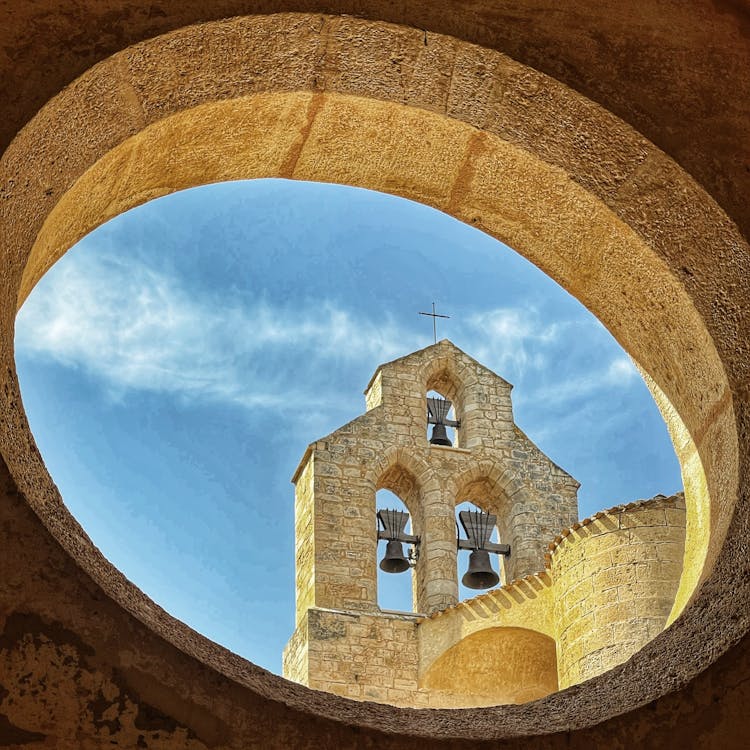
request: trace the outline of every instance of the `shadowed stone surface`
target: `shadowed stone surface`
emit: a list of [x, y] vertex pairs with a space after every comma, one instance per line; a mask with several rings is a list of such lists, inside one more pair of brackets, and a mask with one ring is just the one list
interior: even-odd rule
[[560, 80], [630, 123], [691, 173], [747, 232], [750, 227], [750, 214], [745, 197], [750, 191], [750, 8], [741, 0], [634, 0], [621, 4], [587, 0], [512, 0], [500, 3], [489, 0], [421, 0], [405, 3], [388, 0], [224, 0], [208, 3], [201, 0], [80, 0], [27, 2], [0, 1], [0, 17], [8, 20], [0, 26], [0, 98], [5, 103], [0, 135], [3, 147], [49, 98], [96, 62], [129, 45], [190, 24], [233, 16], [287, 12], [346, 14], [385, 21], [448, 35], [502, 51], [516, 60]]

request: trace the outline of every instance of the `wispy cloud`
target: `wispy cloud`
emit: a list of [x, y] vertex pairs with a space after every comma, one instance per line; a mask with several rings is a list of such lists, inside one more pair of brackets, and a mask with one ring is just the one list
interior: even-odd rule
[[522, 377], [530, 370], [541, 370], [548, 364], [547, 354], [550, 347], [559, 339], [566, 324], [561, 322], [550, 323], [542, 321], [537, 310], [533, 307], [523, 308], [508, 307], [489, 310], [475, 313], [468, 318], [465, 325], [467, 338], [473, 342], [472, 351], [475, 357], [499, 373], [505, 373], [507, 377]]
[[[219, 299], [211, 289], [190, 290], [178, 279], [155, 270], [143, 262], [105, 254], [86, 253], [68, 258], [45, 277], [18, 314], [15, 344], [22, 355], [50, 360], [96, 377], [113, 399], [133, 391], [165, 393], [186, 400], [215, 400], [251, 409], [290, 409], [331, 406], [339, 369], [359, 365], [368, 373], [378, 364], [429, 344], [429, 338], [388, 319], [360, 319], [329, 301], [291, 299], [279, 307], [238, 293]], [[457, 342], [480, 361], [521, 387], [515, 400], [540, 399], [556, 404], [581, 398], [603, 388], [625, 388], [640, 376], [623, 353], [590, 371], [575, 367], [564, 376], [554, 367], [563, 352], [572, 350], [582, 335], [581, 326], [599, 326], [595, 321], [559, 320], [547, 323], [535, 307], [506, 307], [477, 312], [453, 321]], [[306, 373], [299, 373], [299, 362], [306, 363]]]
[[305, 378], [287, 370], [289, 351], [326, 371], [325, 363], [347, 364], [364, 358], [371, 361], [398, 356], [427, 342], [388, 320], [376, 324], [359, 320], [330, 302], [316, 303], [293, 300], [285, 307], [273, 307], [263, 301], [251, 301], [240, 296], [220, 300], [201, 295], [194, 296], [172, 279], [138, 262], [86, 255], [65, 264], [46, 277], [21, 310], [17, 320], [16, 341], [18, 350], [27, 356], [44, 358], [72, 368], [79, 368], [100, 379], [114, 397], [130, 390], [168, 393], [190, 399], [215, 399], [251, 408], [293, 408], [300, 402], [311, 403], [311, 388], [304, 388]]
[[640, 375], [630, 359], [625, 355], [616, 357], [595, 370], [587, 373], [577, 373], [574, 377], [570, 377], [554, 382], [549, 382], [535, 389], [532, 397], [549, 405], [563, 405], [609, 390], [618, 390], [628, 387], [632, 384], [639, 381]]
[[[515, 396], [516, 403], [532, 400], [561, 405], [607, 390], [627, 388], [640, 380], [639, 373], [628, 356], [616, 347], [597, 320], [589, 316], [549, 321], [533, 306], [521, 308], [516, 307], [498, 308], [473, 314], [463, 323], [462, 340], [468, 343], [467, 349], [479, 360], [520, 387]], [[591, 349], [601, 352], [601, 361], [589, 365], [579, 362], [579, 355], [585, 354], [591, 360]]]

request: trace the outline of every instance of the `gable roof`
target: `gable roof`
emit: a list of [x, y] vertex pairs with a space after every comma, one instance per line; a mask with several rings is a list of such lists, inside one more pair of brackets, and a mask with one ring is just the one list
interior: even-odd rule
[[419, 356], [434, 348], [437, 357], [438, 352], [443, 353], [461, 354], [477, 366], [512, 389], [513, 385], [495, 372], [458, 347], [448, 339], [442, 339], [436, 343], [381, 364], [376, 369], [365, 387], [364, 391], [365, 395], [369, 390], [377, 376], [383, 369], [395, 364], [409, 360], [411, 358]]

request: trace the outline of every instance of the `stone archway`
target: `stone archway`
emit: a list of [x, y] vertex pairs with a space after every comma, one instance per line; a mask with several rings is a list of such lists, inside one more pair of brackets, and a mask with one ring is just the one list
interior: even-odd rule
[[[393, 192], [433, 205], [498, 236], [541, 266], [597, 313], [665, 393], [693, 437], [706, 472], [712, 515], [706, 574], [718, 559], [737, 495], [737, 437], [732, 389], [744, 372], [735, 350], [748, 329], [743, 318], [716, 319], [714, 290], [693, 286], [687, 276], [712, 277], [713, 258], [731, 255], [735, 263], [725, 271], [738, 295], [746, 295], [746, 245], [725, 216], [675, 164], [622, 123], [553, 81], [528, 70], [533, 87], [558, 103], [547, 109], [540, 103], [497, 101], [496, 90], [524, 69], [501, 55], [445, 38], [434, 39], [446, 56], [421, 56], [422, 33], [377, 23], [379, 59], [347, 46], [350, 36], [373, 28], [355, 19], [336, 20], [338, 34], [329, 34], [321, 57], [309, 53], [320, 49], [319, 18], [281, 16], [195, 27], [137, 46], [96, 67], [42, 111], [7, 151], [1, 164], [6, 197], [0, 218], [6, 253], [2, 353], [7, 370], [2, 451], [14, 480], [57, 540], [106, 592], [158, 632], [174, 639], [174, 623], [160, 625], [161, 615], [101, 560], [64, 509], [38, 456], [33, 453], [12, 370], [11, 322], [15, 307], [42, 274], [79, 236], [116, 213], [158, 195], [211, 180], [274, 175], [337, 181]], [[533, 706], [512, 717], [494, 711], [490, 733], [520, 734], [531, 721], [539, 732], [589, 724], [663, 694], [666, 689], [656, 660], [650, 668], [644, 654], [637, 688], [599, 678], [585, 686], [597, 708], [583, 717], [568, 695], [555, 696], [554, 721]], [[567, 112], [585, 111], [599, 150], [591, 160], [574, 144], [555, 138], [554, 120], [564, 103]], [[689, 655], [681, 681], [708, 665], [738, 634], [739, 623]], [[660, 659], [679, 654], [700, 625], [687, 620], [659, 640]], [[309, 93], [326, 61], [346, 47], [347, 68], [320, 93]], [[406, 53], [420, 73], [408, 87], [397, 69], [378, 70], [389, 51]], [[284, 67], [268, 38], [293, 34], [301, 63]], [[435, 728], [388, 714], [391, 725], [406, 733], [431, 735]], [[239, 54], [231, 59], [211, 53], [211, 42], [230, 32]], [[492, 127], [502, 121], [500, 103], [517, 117], [512, 144]], [[191, 635], [184, 637], [203, 660], [226, 673], [215, 652]], [[441, 82], [447, 59], [466, 77], [451, 100], [453, 79]], [[336, 715], [342, 704], [322, 699], [315, 709], [322, 715]], [[456, 714], [447, 732], [469, 732], [465, 718]], [[360, 715], [365, 726], [381, 725], [365, 707]], [[241, 61], [253, 60], [253, 75], [248, 75]], [[491, 73], [480, 71], [489, 58], [495, 63]], [[263, 691], [285, 690], [269, 680]], [[683, 217], [672, 225], [664, 216]]]
[[[424, 522], [422, 512], [422, 486], [411, 469], [418, 463], [414, 461], [404, 462], [403, 458], [395, 457], [380, 474], [375, 484], [376, 490], [385, 489], [394, 494], [403, 504], [409, 513], [411, 525], [410, 533], [416, 536], [421, 536]], [[408, 572], [411, 579], [412, 597], [412, 612], [418, 612], [423, 611], [420, 600], [424, 589], [424, 567], [422, 558], [417, 561], [413, 571]], [[424, 473], [419, 475], [424, 478]]]
[[431, 691], [436, 697], [441, 695], [444, 706], [461, 705], [469, 694], [479, 704], [491, 705], [521, 703], [543, 697], [557, 690], [557, 664], [554, 639], [538, 631], [516, 627], [495, 627], [476, 631], [451, 646], [432, 663], [420, 681], [420, 687]]
[[[690, 299], [680, 291], [677, 281], [636, 235], [597, 200], [558, 170], [530, 157], [527, 152], [458, 122], [397, 105], [351, 97], [300, 93], [263, 95], [205, 105], [158, 121], [120, 146], [91, 168], [58, 203], [36, 239], [21, 285], [21, 300], [39, 274], [75, 240], [103, 221], [143, 201], [202, 182], [257, 176], [293, 176], [300, 179], [335, 179], [343, 183], [389, 191], [433, 205], [462, 218], [471, 213], [472, 222], [513, 245], [579, 296], [611, 329], [644, 370], [666, 387], [677, 375], [668, 371], [663, 344], [669, 343], [672, 365], [695, 376], [692, 389], [699, 392], [700, 411], [691, 416], [699, 421], [708, 419], [717, 430], [716, 415], [732, 423], [720, 365]], [[709, 548], [713, 561], [731, 514], [731, 501], [711, 504], [711, 537], [702, 536], [690, 547], [701, 561]], [[509, 191], [515, 192], [511, 221], [503, 213], [476, 217], [485, 195], [502, 194], [505, 200]], [[456, 203], [455, 184], [463, 172], [479, 170], [481, 165], [486, 180], [477, 180], [465, 204]], [[711, 438], [697, 448], [703, 462], [734, 460], [723, 450], [711, 457], [715, 442]], [[608, 273], [595, 279], [576, 273], [577, 264], [599, 267], [605, 254]], [[673, 337], [667, 342], [651, 341], [660, 330], [656, 322], [662, 312], [669, 319], [663, 324]], [[451, 146], [454, 163], [430, 150], [431, 139]], [[418, 149], [409, 143], [409, 134], [427, 130], [428, 136]], [[466, 150], [480, 138], [483, 145], [476, 165]], [[306, 137], [310, 112], [315, 112], [314, 144]], [[389, 121], [389, 131], [374, 133], [367, 123]], [[555, 215], [542, 210], [545, 199], [561, 206]], [[391, 150], [388, 163], [373, 163], [374, 155]], [[702, 564], [692, 564], [695, 585], [702, 574]], [[700, 359], [695, 341], [704, 342], [706, 360]], [[693, 513], [706, 512], [708, 505], [693, 504]], [[539, 186], [546, 184], [551, 194], [540, 198]], [[248, 138], [246, 150], [236, 147], [240, 138]], [[716, 382], [711, 383], [707, 362], [711, 362]], [[722, 468], [722, 484], [732, 475]], [[300, 136], [310, 150], [303, 156]], [[415, 178], [410, 184], [405, 178], [410, 169]], [[394, 149], [394, 138], [399, 140], [402, 153]], [[294, 159], [295, 169], [289, 172], [289, 158]], [[338, 124], [343, 121], [350, 127], [342, 131]], [[619, 291], [606, 289], [611, 281]], [[705, 425], [696, 434], [706, 435]], [[675, 416], [682, 414], [675, 402]]]

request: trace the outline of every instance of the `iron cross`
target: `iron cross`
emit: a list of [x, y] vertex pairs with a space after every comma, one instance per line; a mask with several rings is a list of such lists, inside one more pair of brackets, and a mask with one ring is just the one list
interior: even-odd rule
[[419, 312], [420, 315], [428, 316], [433, 318], [433, 327], [434, 343], [437, 343], [436, 326], [436, 318], [450, 318], [450, 316], [439, 314], [436, 313], [435, 308], [436, 310], [435, 301], [432, 304], [432, 313], [426, 312]]

